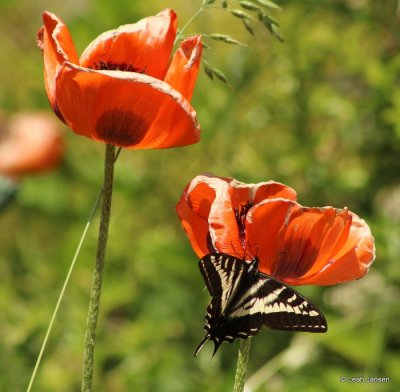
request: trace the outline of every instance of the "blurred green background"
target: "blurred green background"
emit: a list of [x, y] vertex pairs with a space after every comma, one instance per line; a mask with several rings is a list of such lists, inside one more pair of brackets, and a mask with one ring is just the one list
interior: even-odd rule
[[[220, 10], [209, 10], [196, 19], [186, 32], [227, 33], [248, 44], [248, 48], [212, 42], [204, 57], [228, 76], [231, 85], [211, 81], [201, 71], [193, 100], [202, 128], [202, 143], [185, 148], [155, 151], [123, 151], [116, 166], [114, 197], [96, 353], [95, 391], [188, 392], [231, 391], [238, 344], [225, 344], [211, 361], [211, 343], [195, 359], [192, 352], [203, 335], [204, 313], [209, 299], [193, 253], [173, 209], [186, 183], [204, 171], [250, 183], [275, 179], [296, 188], [302, 205], [347, 207], [368, 221], [376, 238], [377, 258], [368, 275], [359, 281], [332, 287], [302, 287], [298, 288], [324, 311], [330, 327], [327, 335], [295, 334], [264, 329], [252, 342], [246, 391], [396, 391], [400, 386], [400, 270], [399, 266], [400, 244], [400, 27], [397, 1], [349, 0], [277, 1], [284, 9], [278, 16], [286, 42], [282, 45], [259, 24], [252, 38], [237, 19]], [[24, 179], [16, 199], [0, 216], [0, 391], [21, 391], [25, 390], [65, 275], [102, 181], [103, 145], [66, 131], [66, 153], [61, 167], [51, 173]], [[43, 85], [41, 52], [35, 46], [36, 31], [41, 25], [41, 12], [47, 8], [67, 22], [79, 52], [101, 32], [155, 13], [169, 6], [176, 9], [181, 27], [199, 7], [202, 0], [112, 0], [74, 0], [59, 2], [47, 0], [0, 0], [0, 108], [7, 115], [20, 111], [39, 109], [50, 111]], [[99, 219], [95, 219], [79, 258], [48, 345], [33, 391], [78, 391], [81, 377], [83, 338]], [[340, 383], [340, 376], [391, 377], [388, 384]], [[238, 1], [230, 0], [228, 5], [238, 9]]]

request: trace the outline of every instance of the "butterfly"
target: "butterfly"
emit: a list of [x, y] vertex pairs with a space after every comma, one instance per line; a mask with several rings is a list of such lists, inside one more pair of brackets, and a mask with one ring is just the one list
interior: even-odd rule
[[199, 267], [204, 279], [207, 288], [212, 298], [207, 308], [205, 329], [206, 335], [195, 350], [195, 357], [208, 339], [214, 342], [213, 357], [223, 341], [230, 342], [237, 338], [246, 339], [257, 334], [263, 325], [276, 330], [296, 331], [322, 333], [327, 331], [326, 319], [320, 310], [301, 294], [270, 276], [260, 272], [258, 268], [258, 258], [248, 261], [222, 253], [212, 253], [205, 256], [200, 260]]

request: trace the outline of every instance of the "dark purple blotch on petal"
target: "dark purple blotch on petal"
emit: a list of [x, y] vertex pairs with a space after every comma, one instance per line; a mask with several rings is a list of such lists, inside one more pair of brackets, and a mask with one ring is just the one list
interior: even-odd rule
[[103, 113], [99, 118], [96, 124], [95, 130], [97, 137], [107, 143], [122, 147], [129, 147], [138, 144], [143, 139], [150, 124], [141, 116], [133, 112], [120, 109], [112, 109]]

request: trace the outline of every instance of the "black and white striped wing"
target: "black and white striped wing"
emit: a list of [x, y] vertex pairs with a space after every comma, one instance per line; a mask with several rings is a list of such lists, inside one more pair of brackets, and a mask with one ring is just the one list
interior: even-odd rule
[[200, 351], [205, 342], [209, 339], [213, 340], [215, 345], [214, 355], [222, 341], [213, 332], [217, 323], [221, 318], [231, 300], [240, 287], [240, 283], [247, 271], [248, 267], [245, 261], [238, 259], [226, 254], [219, 253], [205, 255], [199, 262], [199, 267], [209, 292], [212, 297], [211, 301], [207, 308], [206, 317], [206, 323], [204, 328], [206, 332], [206, 336], [200, 343], [195, 352], [195, 356]]
[[226, 254], [219, 253], [205, 255], [199, 262], [199, 267], [202, 274], [208, 290], [213, 299], [210, 305], [213, 310], [212, 313], [223, 313], [229, 301], [232, 296], [238, 289], [243, 273], [246, 269], [246, 265], [245, 261], [238, 259]]
[[266, 325], [270, 328], [278, 330], [295, 331], [319, 333], [327, 331], [327, 325], [325, 317], [319, 309], [303, 296], [296, 291], [269, 276], [260, 273], [257, 280], [253, 283], [249, 282], [239, 296], [234, 299], [230, 305], [227, 313], [226, 332], [228, 336], [245, 338], [257, 334], [262, 325]]
[[205, 342], [211, 339], [214, 343], [214, 355], [220, 345], [224, 341], [231, 342], [237, 338], [245, 339], [258, 333], [263, 324], [277, 330], [312, 332], [327, 332], [327, 324], [325, 318], [320, 310], [299, 293], [273, 278], [258, 271], [258, 261], [247, 262], [225, 254], [209, 254], [200, 260], [200, 269], [212, 298], [207, 310], [205, 327], [206, 335], [195, 351], [196, 356]]

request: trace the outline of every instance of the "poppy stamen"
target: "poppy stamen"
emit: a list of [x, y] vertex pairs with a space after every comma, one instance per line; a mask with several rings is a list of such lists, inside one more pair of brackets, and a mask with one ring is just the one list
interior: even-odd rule
[[246, 203], [241, 203], [238, 208], [234, 209], [236, 221], [238, 226], [239, 232], [240, 241], [242, 245], [243, 249], [245, 249], [245, 233], [246, 235], [245, 225], [247, 214], [250, 209], [254, 205], [253, 202], [249, 201]]
[[144, 74], [146, 73], [146, 67], [142, 68], [135, 67], [131, 64], [123, 63], [118, 63], [110, 61], [105, 61], [99, 60], [101, 61], [95, 62], [93, 67], [89, 67], [95, 70], [111, 70], [113, 71], [118, 70], [116, 71], [132, 72]]

